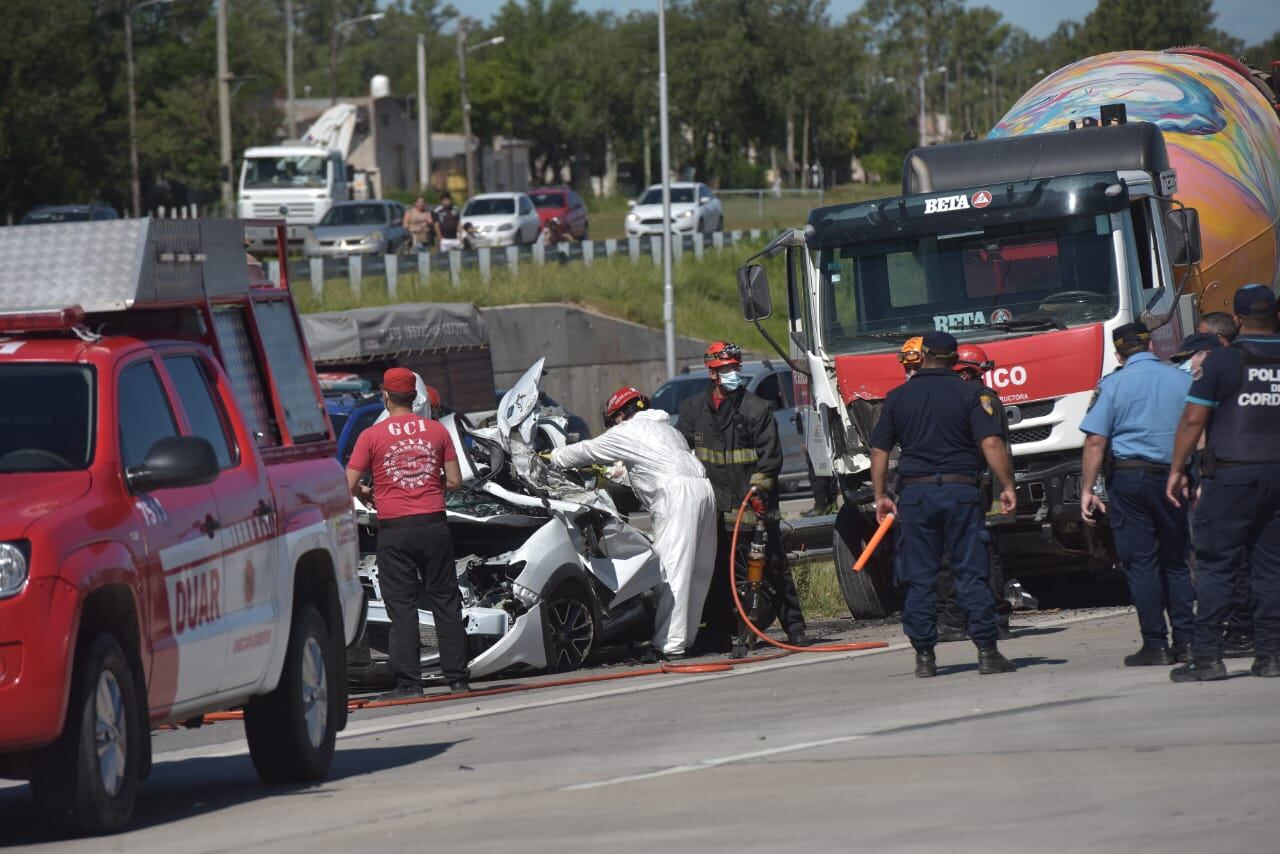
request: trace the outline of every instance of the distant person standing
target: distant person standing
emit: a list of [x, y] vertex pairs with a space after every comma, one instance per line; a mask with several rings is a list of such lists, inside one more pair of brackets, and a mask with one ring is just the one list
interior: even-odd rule
[[[346, 469], [349, 489], [357, 499], [374, 502], [378, 513], [377, 558], [380, 585], [390, 622], [389, 654], [396, 686], [378, 699], [398, 699], [423, 695], [418, 608], [420, 588], [434, 617], [443, 673], [452, 692], [469, 691], [468, 650], [455, 567], [453, 545], [445, 514], [445, 493], [461, 487], [461, 474], [452, 440], [444, 425], [412, 410], [417, 393], [415, 373], [405, 368], [392, 368], [383, 375], [383, 400], [390, 417], [364, 430], [357, 440]], [[372, 489], [361, 481], [365, 474], [373, 473]]]
[[435, 234], [440, 251], [445, 252], [462, 248], [461, 242], [459, 238], [460, 216], [459, 212], [454, 206], [451, 194], [446, 191], [441, 196], [440, 204], [436, 207], [432, 213], [435, 225]]
[[435, 223], [434, 218], [423, 197], [418, 197], [411, 208], [407, 209], [403, 221], [403, 226], [408, 230], [414, 241], [414, 251], [419, 252], [429, 248], [435, 236]]

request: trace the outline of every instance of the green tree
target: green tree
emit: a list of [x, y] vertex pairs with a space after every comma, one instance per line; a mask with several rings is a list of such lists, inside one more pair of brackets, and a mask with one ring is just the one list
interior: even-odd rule
[[1212, 27], [1216, 18], [1211, 0], [1099, 0], [1097, 6], [1086, 17], [1074, 42], [1080, 57], [1112, 51], [1135, 49], [1159, 50], [1178, 45], [1201, 44], [1236, 54], [1243, 48], [1239, 41]]

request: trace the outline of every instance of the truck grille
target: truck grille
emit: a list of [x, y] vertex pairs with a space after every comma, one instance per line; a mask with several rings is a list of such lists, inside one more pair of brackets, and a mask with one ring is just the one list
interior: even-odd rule
[[1056, 404], [1056, 398], [1051, 400], [1039, 401], [1022, 404], [1017, 404], [1006, 408], [1015, 408], [1019, 411], [1022, 420], [1043, 417], [1051, 414]]
[[1050, 437], [1052, 430], [1052, 425], [1045, 425], [1024, 429], [1010, 431], [1010, 439], [1012, 444], [1017, 444], [1034, 442], [1046, 440]]
[[282, 206], [287, 208], [289, 212], [285, 216], [286, 221], [290, 223], [308, 223], [313, 221], [315, 213], [315, 204], [308, 202], [290, 202], [288, 203], [255, 203], [253, 207], [254, 216], [261, 218], [277, 218], [281, 216], [280, 210]]

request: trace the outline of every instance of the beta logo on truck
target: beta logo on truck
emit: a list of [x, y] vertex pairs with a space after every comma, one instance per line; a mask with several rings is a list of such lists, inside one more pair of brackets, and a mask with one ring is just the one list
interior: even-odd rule
[[964, 194], [926, 199], [924, 211], [926, 215], [936, 213], [970, 209], [971, 205], [968, 197]]

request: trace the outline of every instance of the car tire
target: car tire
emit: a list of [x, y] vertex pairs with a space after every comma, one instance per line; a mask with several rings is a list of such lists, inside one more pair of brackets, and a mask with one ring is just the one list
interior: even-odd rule
[[837, 515], [833, 531], [833, 553], [839, 587], [852, 616], [856, 619], [872, 619], [885, 617], [900, 608], [901, 598], [893, 580], [892, 541], [883, 541], [862, 572], [853, 571], [853, 565], [872, 534], [872, 525], [856, 506], [845, 504]]
[[575, 581], [565, 581], [558, 585], [553, 593], [546, 597], [543, 616], [544, 638], [548, 672], [556, 673], [567, 672], [581, 668], [594, 650], [596, 639], [596, 626], [595, 613], [589, 594], [581, 584]]
[[57, 831], [74, 835], [94, 835], [118, 832], [125, 828], [133, 814], [139, 788], [143, 743], [150, 737], [149, 724], [139, 702], [133, 671], [116, 637], [104, 632], [93, 637], [77, 656], [64, 728], [58, 740], [32, 757], [31, 790], [39, 811]]
[[319, 612], [311, 603], [302, 603], [295, 609], [282, 675], [276, 689], [267, 695], [255, 698], [245, 709], [245, 729], [254, 766], [262, 781], [269, 784], [313, 782], [324, 777], [332, 762], [341, 707], [346, 701], [345, 679], [340, 685], [330, 632]]

